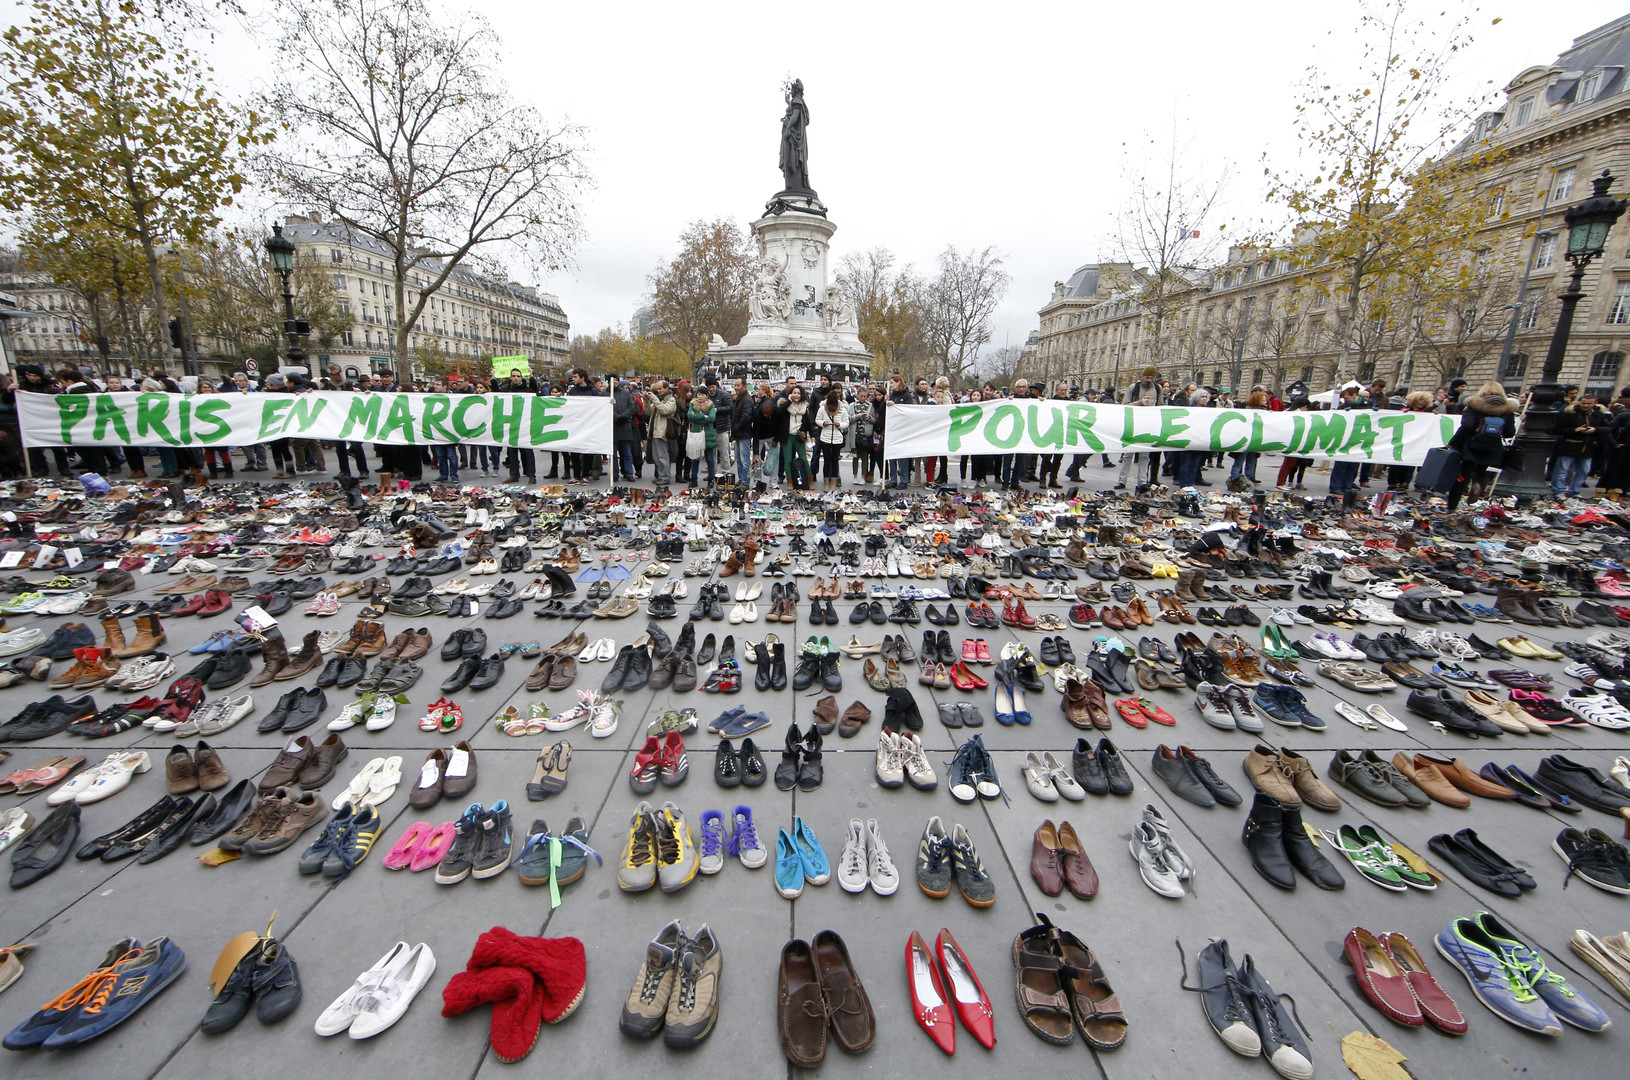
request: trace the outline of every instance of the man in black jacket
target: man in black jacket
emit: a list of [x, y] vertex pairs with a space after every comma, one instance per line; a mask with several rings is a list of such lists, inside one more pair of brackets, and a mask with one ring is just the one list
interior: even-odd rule
[[756, 406], [749, 392], [745, 378], [734, 379], [732, 396], [727, 405], [731, 416], [730, 443], [735, 462], [735, 470], [739, 484], [745, 486], [748, 482], [751, 461], [754, 421]]

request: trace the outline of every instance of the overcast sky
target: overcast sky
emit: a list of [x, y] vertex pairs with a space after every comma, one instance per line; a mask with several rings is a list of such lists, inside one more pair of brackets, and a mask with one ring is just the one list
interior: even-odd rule
[[[1174, 128], [1187, 143], [1189, 163], [1201, 172], [1232, 168], [1227, 212], [1244, 225], [1261, 221], [1262, 155], [1283, 162], [1296, 151], [1291, 124], [1297, 86], [1310, 62], [1337, 79], [1356, 63], [1359, 6], [1350, 0], [1324, 4], [1262, 0], [1227, 5], [1179, 0], [1162, 4], [825, 2], [800, 7], [754, 3], [517, 3], [512, 0], [468, 0], [502, 35], [512, 89], [553, 117], [567, 117], [588, 129], [596, 187], [586, 202], [587, 237], [572, 271], [538, 283], [560, 297], [575, 333], [626, 322], [645, 291], [645, 278], [691, 219], [729, 216], [745, 227], [781, 185], [777, 162], [782, 81], [801, 77], [810, 111], [810, 178], [837, 225], [833, 256], [882, 245], [923, 268], [947, 245], [1000, 248], [1013, 279], [991, 345], [1022, 344], [1052, 286], [1079, 265], [1114, 256], [1115, 221], [1150, 136], [1163, 143]], [[1477, 42], [1461, 59], [1458, 89], [1466, 95], [1500, 87], [1526, 66], [1547, 64], [1576, 37], [1625, 13], [1623, 0], [1580, 0], [1557, 7], [1532, 3], [1483, 8], [1473, 19]], [[241, 89], [275, 54], [251, 49], [235, 30], [219, 45], [222, 76]], [[1435, 19], [1441, 4], [1416, 5]]]

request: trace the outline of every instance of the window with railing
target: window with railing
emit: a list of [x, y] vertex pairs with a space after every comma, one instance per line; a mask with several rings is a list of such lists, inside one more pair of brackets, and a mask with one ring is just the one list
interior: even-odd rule
[[1590, 372], [1590, 379], [1595, 380], [1616, 381], [1622, 366], [1625, 354], [1621, 351], [1605, 350], [1598, 353], [1593, 357]]
[[1623, 324], [1630, 323], [1630, 281], [1620, 281], [1616, 286], [1611, 301], [1607, 321], [1611, 324]]

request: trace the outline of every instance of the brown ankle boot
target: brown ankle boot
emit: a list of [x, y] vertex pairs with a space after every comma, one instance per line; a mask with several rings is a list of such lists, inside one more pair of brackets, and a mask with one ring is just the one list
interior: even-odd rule
[[356, 651], [369, 636], [369, 627], [375, 625], [366, 620], [359, 619], [354, 625], [349, 637], [333, 649], [334, 654], [345, 656], [355, 655]]
[[313, 670], [322, 663], [322, 654], [318, 647], [319, 631], [313, 630], [306, 634], [300, 649], [290, 658], [288, 664], [275, 674], [276, 681], [285, 681], [298, 678]]
[[95, 654], [85, 660], [85, 669], [74, 683], [74, 689], [91, 689], [100, 686], [116, 673], [122, 665], [120, 660], [108, 648], [86, 649], [86, 651]]
[[751, 577], [756, 575], [756, 564], [760, 550], [758, 542], [753, 539], [748, 539], [743, 546], [743, 559], [742, 563], [746, 577]]
[[134, 620], [135, 638], [122, 648], [113, 648], [113, 655], [120, 659], [149, 654], [155, 651], [166, 642], [167, 636], [160, 618], [156, 613], [139, 616]]
[[365, 626], [362, 639], [355, 648], [351, 655], [358, 657], [371, 657], [379, 655], [384, 649], [387, 643], [386, 633], [382, 624], [378, 622], [368, 622]]
[[122, 627], [119, 619], [109, 616], [102, 619], [105, 636], [102, 648], [114, 650], [115, 655], [119, 655], [121, 650], [125, 649], [127, 644], [123, 634]]
[[721, 570], [720, 577], [727, 577], [732, 576], [741, 570], [742, 566], [741, 554], [733, 550]]
[[277, 678], [279, 673], [289, 665], [290, 660], [285, 639], [275, 628], [265, 638], [262, 649], [263, 669], [252, 678], [249, 685], [253, 688], [266, 686]]

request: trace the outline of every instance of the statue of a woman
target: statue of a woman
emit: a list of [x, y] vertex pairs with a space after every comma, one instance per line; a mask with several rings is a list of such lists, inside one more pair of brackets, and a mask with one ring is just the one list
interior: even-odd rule
[[808, 175], [808, 149], [806, 131], [810, 121], [808, 109], [804, 102], [802, 80], [794, 80], [787, 93], [787, 108], [783, 117], [780, 150], [780, 168], [783, 174], [784, 191], [813, 194]]

